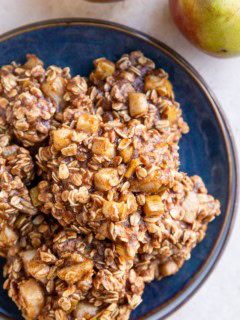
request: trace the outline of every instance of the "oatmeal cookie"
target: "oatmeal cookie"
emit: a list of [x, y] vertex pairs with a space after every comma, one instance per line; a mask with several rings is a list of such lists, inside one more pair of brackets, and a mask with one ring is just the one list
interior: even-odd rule
[[33, 146], [38, 144], [47, 138], [51, 129], [54, 124], [54, 119], [55, 113], [61, 109], [63, 102], [63, 98], [65, 85], [70, 77], [68, 68], [62, 69], [51, 65], [47, 70], [44, 69], [42, 61], [34, 55], [27, 55], [27, 60], [25, 64], [21, 65], [14, 62], [12, 64], [3, 66], [0, 71], [0, 131], [5, 131], [9, 128], [19, 141], [26, 147]]
[[[145, 197], [144, 212], [144, 220], [147, 231], [142, 244], [139, 249], [135, 263], [138, 274], [144, 277], [144, 281], [152, 281], [154, 277], [160, 278], [174, 274], [182, 267], [183, 263], [191, 257], [191, 252], [196, 245], [205, 238], [208, 224], [220, 214], [220, 202], [206, 192], [207, 190], [202, 180], [199, 176], [188, 177], [186, 174], [179, 172], [175, 177], [175, 181], [172, 187], [168, 189], [161, 194], [161, 198], [157, 195]], [[156, 263], [158, 270], [149, 277], [149, 272]], [[163, 205], [165, 209], [159, 213], [159, 205], [160, 201]]]
[[140, 193], [153, 194], [159, 192], [164, 187], [173, 183], [175, 173], [179, 164], [178, 159], [178, 148], [176, 144], [170, 145], [162, 142], [161, 134], [156, 130], [148, 129], [137, 120], [124, 124], [118, 119], [104, 123], [101, 116], [97, 113], [94, 115], [82, 112], [77, 121], [72, 122], [70, 126], [64, 125], [60, 128], [52, 132], [49, 146], [40, 148], [37, 158], [39, 167], [45, 179], [38, 184], [38, 209], [47, 214], [51, 213], [63, 226], [72, 225], [94, 231], [97, 239], [103, 239], [108, 238], [112, 240], [121, 239], [132, 257], [138, 248], [136, 234], [138, 232], [136, 224], [133, 228], [126, 222], [130, 219], [132, 214], [136, 214], [141, 208], [141, 201], [139, 197]]
[[125, 121], [129, 121], [133, 118], [139, 119], [148, 129], [155, 128], [166, 138], [168, 142], [173, 142], [177, 143], [181, 137], [182, 133], [187, 133], [189, 130], [187, 123], [183, 121], [180, 105], [176, 103], [172, 85], [168, 79], [168, 74], [162, 69], [156, 69], [154, 62], [147, 58], [140, 51], [136, 51], [129, 54], [125, 54], [115, 63], [105, 58], [101, 58], [94, 61], [95, 68], [90, 76], [90, 82], [94, 85], [89, 88], [89, 93], [95, 104], [102, 107], [105, 111], [112, 111], [114, 117], [120, 118]]
[[26, 319], [48, 320], [53, 319], [88, 319], [95, 316], [110, 320], [115, 319], [121, 320], [128, 319], [131, 309], [133, 309], [140, 303], [144, 285], [143, 281], [127, 263], [122, 263], [115, 246], [111, 242], [95, 240], [92, 233], [80, 234], [69, 228], [64, 229], [54, 220], [46, 220], [43, 215], [36, 215], [28, 226], [28, 232], [23, 232], [17, 245], [13, 246], [8, 253], [8, 260], [4, 270], [6, 280], [3, 287], [8, 290], [9, 295], [17, 304]]

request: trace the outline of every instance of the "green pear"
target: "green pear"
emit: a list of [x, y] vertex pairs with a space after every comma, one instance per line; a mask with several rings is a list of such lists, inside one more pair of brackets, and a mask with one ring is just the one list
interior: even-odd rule
[[209, 54], [221, 57], [230, 57], [240, 55], [240, 0], [169, 0], [170, 10], [176, 24], [182, 33], [195, 45]]

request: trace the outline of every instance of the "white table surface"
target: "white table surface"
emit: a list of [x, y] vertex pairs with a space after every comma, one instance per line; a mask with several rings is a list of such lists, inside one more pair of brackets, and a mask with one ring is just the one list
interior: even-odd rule
[[[106, 4], [102, 5], [85, 2], [84, 0], [0, 0], [0, 34], [16, 27], [29, 23], [52, 18], [69, 17], [84, 17], [99, 18], [124, 24], [136, 28], [157, 38], [173, 48], [192, 64], [204, 78], [218, 98], [228, 119], [239, 150], [240, 150], [240, 79], [239, 75], [240, 69], [240, 58], [223, 60], [211, 57], [200, 52], [191, 45], [178, 31], [172, 21], [169, 13], [167, 0], [128, 0], [114, 4]], [[240, 259], [239, 254], [240, 210], [238, 214], [232, 235], [222, 258], [208, 280], [187, 304], [168, 318], [168, 320], [240, 320]]]

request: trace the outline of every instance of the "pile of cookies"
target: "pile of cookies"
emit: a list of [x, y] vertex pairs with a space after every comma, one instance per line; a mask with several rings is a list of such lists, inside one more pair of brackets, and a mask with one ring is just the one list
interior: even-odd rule
[[220, 203], [208, 194], [203, 182], [199, 176], [189, 177], [179, 170], [179, 139], [190, 129], [182, 117], [180, 106], [175, 100], [173, 89], [164, 70], [155, 68], [155, 63], [138, 51], [125, 54], [115, 63], [105, 58], [94, 60], [94, 68], [88, 79], [79, 76], [71, 77], [69, 68], [50, 66], [45, 69], [41, 60], [34, 55], [27, 55], [27, 63], [20, 65], [14, 62], [1, 68], [0, 77], [0, 255], [7, 259], [4, 271], [5, 280], [4, 287], [21, 311], [25, 319], [55, 320], [128, 320], [131, 312], [141, 303], [145, 283], [175, 274], [190, 256], [192, 250], [205, 236], [208, 223], [220, 214]]

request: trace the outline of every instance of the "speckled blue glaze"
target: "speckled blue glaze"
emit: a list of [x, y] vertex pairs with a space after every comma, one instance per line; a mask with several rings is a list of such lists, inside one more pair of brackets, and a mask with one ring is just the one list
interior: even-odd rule
[[[26, 53], [33, 53], [39, 56], [47, 65], [54, 64], [64, 67], [69, 65], [73, 75], [79, 74], [86, 77], [92, 69], [92, 61], [99, 57], [104, 56], [112, 60], [117, 60], [122, 54], [135, 50], [141, 50], [147, 56], [155, 61], [157, 67], [163, 68], [168, 72], [176, 94], [176, 98], [181, 104], [184, 118], [190, 126], [190, 133], [182, 138], [180, 146], [181, 169], [191, 175], [197, 174], [202, 177], [210, 193], [221, 201], [222, 215], [210, 224], [206, 238], [194, 250], [191, 258], [176, 275], [147, 285], [143, 297], [143, 302], [132, 314], [131, 319], [161, 319], [174, 310], [186, 300], [199, 286], [207, 276], [218, 258], [224, 246], [231, 225], [236, 199], [236, 160], [230, 135], [223, 117], [202, 81], [195, 71], [180, 57], [166, 46], [147, 36], [130, 29], [123, 29], [116, 25], [103, 24], [92, 20], [66, 20], [61, 20], [43, 23], [29, 29], [18, 29], [18, 35], [14, 31], [0, 38], [0, 65], [6, 64], [13, 60], [24, 62]], [[3, 278], [0, 274], [0, 312], [14, 319], [22, 319], [17, 309], [2, 288]], [[0, 260], [0, 272], [2, 273], [3, 260]]]

